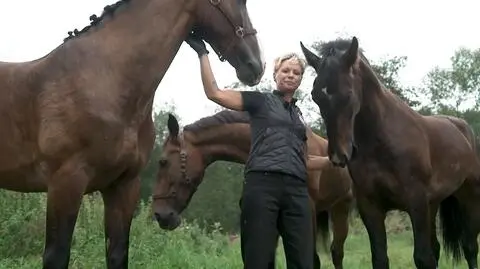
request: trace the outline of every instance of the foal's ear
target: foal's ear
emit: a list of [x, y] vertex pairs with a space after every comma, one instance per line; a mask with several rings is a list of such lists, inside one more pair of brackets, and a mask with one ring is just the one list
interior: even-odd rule
[[343, 59], [348, 67], [350, 67], [354, 65], [358, 58], [358, 52], [359, 46], [358, 39], [354, 36], [352, 39], [352, 41], [349, 48], [345, 53], [343, 56]]
[[169, 133], [171, 137], [177, 137], [179, 133], [179, 124], [176, 118], [173, 114], [169, 113], [168, 116], [168, 120], [167, 125]]
[[317, 73], [320, 62], [320, 57], [319, 57], [304, 46], [302, 42], [300, 42], [300, 46], [308, 64], [314, 68]]

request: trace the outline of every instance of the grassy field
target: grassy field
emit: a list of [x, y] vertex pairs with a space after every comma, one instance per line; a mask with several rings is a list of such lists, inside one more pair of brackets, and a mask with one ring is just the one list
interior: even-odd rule
[[[145, 206], [140, 211], [133, 224], [131, 237], [130, 260], [130, 268], [154, 269], [161, 268], [179, 269], [200, 268], [211, 269], [242, 268], [238, 240], [231, 244], [227, 236], [221, 233], [219, 227], [210, 233], [203, 232], [196, 223], [185, 224], [173, 232], [167, 232], [160, 229], [149, 217], [150, 208]], [[2, 198], [5, 194], [0, 193], [0, 213], [2, 217], [0, 221], [0, 268], [41, 268], [41, 255], [43, 246], [44, 208], [44, 195], [28, 195], [14, 194], [21, 197], [16, 199], [14, 204]], [[105, 268], [103, 229], [103, 212], [100, 200], [90, 201], [85, 199], [75, 231], [70, 268], [83, 269]], [[371, 268], [369, 244], [363, 227], [357, 223], [353, 223], [352, 231], [346, 243], [344, 268]], [[389, 253], [391, 268], [415, 268], [412, 259], [412, 236], [410, 232], [394, 232], [389, 232]], [[443, 259], [440, 268], [467, 268], [464, 262], [456, 266]], [[333, 268], [329, 255], [321, 254], [323, 268]], [[285, 268], [283, 252], [283, 248], [279, 247], [277, 257], [279, 268]]]

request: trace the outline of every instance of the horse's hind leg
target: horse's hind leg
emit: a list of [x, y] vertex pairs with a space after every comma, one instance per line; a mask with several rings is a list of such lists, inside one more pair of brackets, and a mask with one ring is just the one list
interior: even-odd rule
[[344, 247], [345, 242], [349, 231], [349, 225], [348, 220], [349, 216], [351, 199], [343, 200], [336, 204], [334, 206], [331, 210], [331, 217], [333, 229], [333, 240], [331, 246], [331, 253], [332, 261], [334, 265], [335, 269], [343, 269]]
[[77, 158], [73, 157], [62, 164], [58, 170], [54, 172], [49, 181], [47, 196], [47, 206], [46, 223], [45, 248], [43, 256], [43, 269], [67, 269], [70, 258], [70, 252], [72, 237], [79, 210], [84, 193], [89, 180], [86, 170], [87, 166]]
[[461, 240], [461, 244], [465, 259], [468, 265], [468, 269], [478, 269], [477, 255], [478, 257], [478, 242], [477, 240], [479, 232], [480, 226], [480, 212], [478, 208], [478, 195], [468, 197], [468, 204], [464, 206], [466, 214], [466, 228]]
[[468, 265], [468, 269], [478, 269], [477, 255], [478, 257], [478, 242], [477, 240], [480, 229], [480, 212], [479, 208], [480, 200], [480, 188], [479, 179], [474, 179], [467, 179], [465, 186], [469, 191], [463, 196], [459, 196], [460, 201], [465, 211], [466, 225], [466, 230], [462, 237], [461, 243], [465, 259]]
[[468, 232], [464, 237], [462, 240], [462, 246], [466, 261], [467, 261], [468, 267], [470, 269], [478, 269], [478, 264], [477, 260], [478, 252], [478, 243], [477, 239], [478, 235], [478, 232]]
[[480, 215], [478, 210], [480, 187], [477, 180], [467, 179], [454, 195], [450, 196], [443, 200], [441, 204], [440, 217], [442, 225], [442, 233], [444, 241], [444, 252], [450, 255], [455, 263], [460, 261], [462, 253], [468, 265], [468, 269], [474, 269], [478, 268], [477, 264], [478, 246], [477, 238], [480, 226]]
[[140, 180], [139, 176], [124, 176], [114, 183], [108, 188], [101, 191], [104, 202], [105, 218], [105, 235], [107, 269], [124, 269], [128, 268], [129, 238], [131, 223], [135, 209], [139, 200], [140, 190]]
[[387, 251], [387, 242], [385, 222], [386, 213], [377, 203], [358, 193], [356, 195], [358, 211], [359, 211], [362, 221], [366, 227], [370, 242], [372, 261], [372, 269], [389, 269], [389, 261]]

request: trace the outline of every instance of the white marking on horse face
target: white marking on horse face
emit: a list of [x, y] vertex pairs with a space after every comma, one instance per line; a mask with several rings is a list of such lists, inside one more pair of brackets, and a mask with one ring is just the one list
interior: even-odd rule
[[336, 163], [336, 164], [340, 163], [340, 159], [337, 153], [334, 153], [331, 160], [333, 162], [331, 163]]
[[322, 88], [321, 90], [324, 94], [328, 96], [327, 89], [326, 87]]
[[321, 91], [326, 97], [327, 95], [327, 99], [330, 100], [332, 99], [332, 95], [327, 92], [327, 87], [325, 87], [321, 89]]

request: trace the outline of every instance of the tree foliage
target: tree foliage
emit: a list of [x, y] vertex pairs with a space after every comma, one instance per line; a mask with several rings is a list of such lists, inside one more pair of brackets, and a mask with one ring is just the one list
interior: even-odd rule
[[460, 111], [468, 109], [478, 110], [480, 102], [480, 49], [472, 50], [465, 48], [459, 48], [451, 58], [451, 68], [445, 68], [435, 67], [426, 75], [426, 86], [424, 90], [425, 95], [429, 97], [431, 102], [429, 106], [432, 111], [438, 112], [446, 110], [451, 110]]

